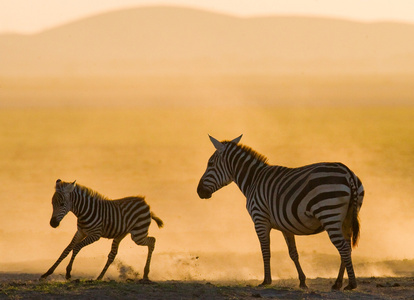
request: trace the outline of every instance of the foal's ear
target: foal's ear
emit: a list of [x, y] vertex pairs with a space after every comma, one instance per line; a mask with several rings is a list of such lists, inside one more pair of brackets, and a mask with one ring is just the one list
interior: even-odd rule
[[214, 146], [219, 153], [223, 152], [225, 147], [223, 144], [213, 137], [209, 135], [209, 137]]
[[55, 188], [58, 189], [61, 185], [62, 181], [59, 179], [56, 180], [56, 184]]
[[76, 179], [74, 182], [70, 183], [67, 184], [64, 189], [65, 192], [70, 193], [75, 189], [76, 185]]

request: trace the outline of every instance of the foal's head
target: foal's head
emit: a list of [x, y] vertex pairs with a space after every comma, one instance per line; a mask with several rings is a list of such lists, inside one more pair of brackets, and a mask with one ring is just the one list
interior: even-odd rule
[[50, 221], [50, 225], [54, 228], [58, 227], [60, 222], [66, 214], [70, 211], [72, 207], [72, 203], [69, 196], [71, 192], [75, 189], [76, 183], [76, 179], [73, 183], [68, 182], [64, 182], [59, 179], [56, 181], [55, 192], [52, 198], [53, 213]]

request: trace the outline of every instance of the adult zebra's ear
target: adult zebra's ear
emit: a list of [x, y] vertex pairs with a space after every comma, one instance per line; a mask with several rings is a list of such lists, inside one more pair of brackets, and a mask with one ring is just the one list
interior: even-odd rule
[[236, 138], [231, 141], [232, 142], [236, 144], [238, 144], [240, 141], [242, 137], [242, 135], [240, 135], [240, 136]]
[[[209, 137], [211, 141], [216, 149], [217, 150], [221, 153], [224, 151], [225, 146], [223, 144], [213, 137], [209, 135]], [[236, 138], [231, 141], [233, 143], [238, 144], [242, 137], [242, 135], [240, 135], [240, 136]]]
[[213, 137], [209, 135], [209, 137], [214, 146], [219, 153], [222, 153], [224, 150], [225, 146], [223, 144]]

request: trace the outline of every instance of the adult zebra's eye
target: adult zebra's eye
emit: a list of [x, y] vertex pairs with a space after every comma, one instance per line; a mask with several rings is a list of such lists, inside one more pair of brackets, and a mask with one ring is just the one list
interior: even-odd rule
[[64, 202], [60, 203], [60, 206], [63, 207], [64, 206]]
[[210, 167], [214, 166], [214, 162], [213, 161], [209, 161], [208, 163], [208, 167]]

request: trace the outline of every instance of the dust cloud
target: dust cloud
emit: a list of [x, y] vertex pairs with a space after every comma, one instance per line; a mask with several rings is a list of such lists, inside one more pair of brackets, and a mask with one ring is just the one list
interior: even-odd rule
[[[114, 199], [130, 195], [144, 195], [151, 208], [165, 223], [165, 228], [150, 227], [150, 234], [158, 239], [149, 276], [155, 280], [181, 279], [192, 280], [260, 280], [262, 276], [262, 264], [260, 248], [251, 220], [246, 210], [243, 196], [234, 184], [219, 191], [209, 200], [200, 200], [196, 193], [196, 186], [213, 151], [207, 132], [220, 139], [234, 138], [243, 132], [243, 143], [266, 155], [272, 164], [298, 166], [318, 161], [342, 161], [358, 174], [367, 190], [360, 216], [362, 227], [360, 245], [353, 252], [357, 276], [403, 275], [408, 273], [404, 266], [412, 263], [413, 209], [413, 178], [409, 175], [413, 167], [413, 108], [315, 107], [304, 108], [282, 107], [193, 108], [187, 107], [165, 109], [158, 107], [126, 109], [84, 108], [79, 109], [60, 107], [36, 109], [4, 109], [0, 111], [1, 159], [0, 177], [1, 211], [0, 267], [4, 271], [43, 273], [50, 267], [70, 241], [76, 230], [76, 219], [70, 212], [56, 230], [48, 226], [52, 211], [51, 202], [55, 179], [74, 180]], [[297, 244], [304, 270], [308, 277], [335, 277], [339, 267], [339, 255], [324, 232], [316, 236], [297, 237]], [[147, 248], [135, 245], [128, 236], [121, 243], [116, 263], [108, 271], [108, 278], [121, 278], [142, 276]], [[104, 266], [112, 242], [102, 239], [81, 250], [74, 265], [73, 276], [96, 277]], [[274, 278], [296, 278], [296, 271], [289, 257], [282, 234], [272, 230], [272, 269]], [[63, 274], [68, 261], [66, 259], [56, 271], [57, 278]], [[405, 259], [405, 263], [398, 264], [391, 261]]]
[[[413, 43], [407, 43], [414, 31], [411, 24], [371, 24], [307, 18], [255, 18], [245, 19], [175, 8], [149, 8], [107, 14], [49, 30], [32, 36], [0, 35], [0, 82], [0, 271], [43, 273], [51, 266], [71, 240], [76, 230], [76, 219], [70, 212], [55, 230], [48, 224], [52, 213], [51, 199], [56, 179], [78, 182], [112, 199], [133, 195], [144, 195], [152, 210], [166, 223], [163, 229], [151, 224], [150, 232], [157, 240], [149, 277], [154, 280], [208, 280], [233, 281], [262, 280], [263, 268], [259, 243], [242, 194], [234, 184], [216, 192], [210, 200], [200, 200], [195, 190], [214, 149], [208, 138], [207, 133], [220, 140], [231, 139], [243, 134], [241, 142], [268, 157], [271, 164], [295, 167], [322, 161], [340, 161], [350, 167], [362, 180], [366, 193], [361, 212], [361, 240], [353, 255], [357, 276], [413, 275], [414, 247], [414, 156]], [[302, 266], [308, 277], [333, 277], [337, 275], [340, 261], [338, 253], [325, 234], [296, 238]], [[141, 278], [148, 249], [135, 245], [128, 235], [120, 244], [117, 260], [108, 270], [107, 277], [115, 279]], [[74, 263], [72, 275], [94, 278], [103, 269], [112, 241], [102, 239], [82, 249]], [[297, 277], [281, 232], [271, 231], [272, 271], [274, 278]], [[68, 258], [56, 270], [54, 277], [62, 280]]]

